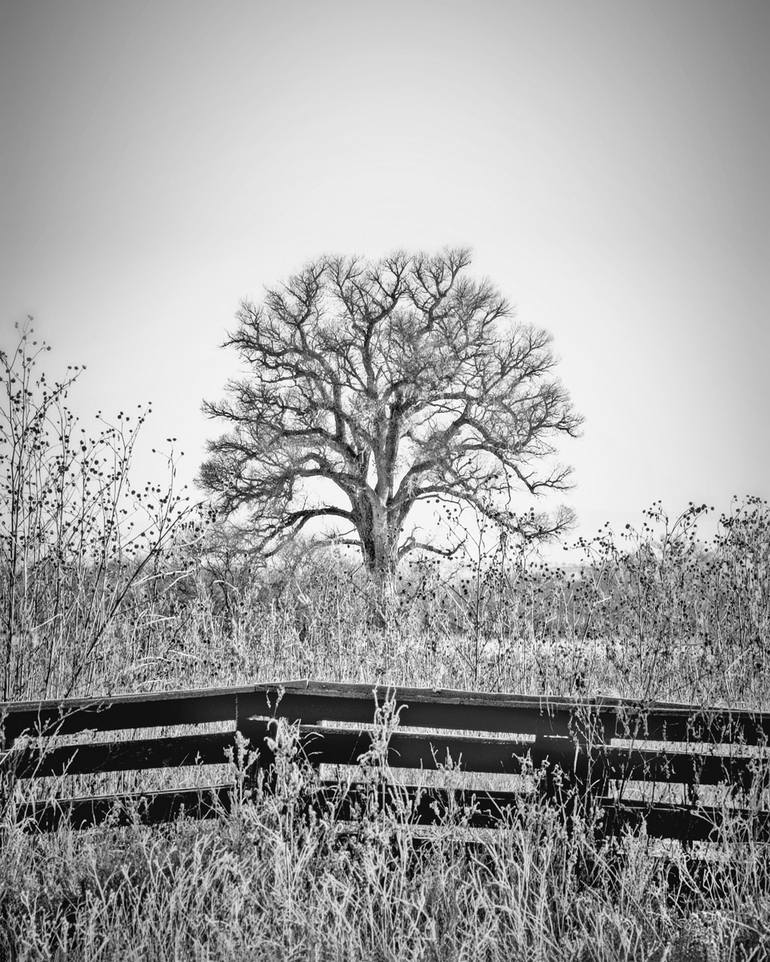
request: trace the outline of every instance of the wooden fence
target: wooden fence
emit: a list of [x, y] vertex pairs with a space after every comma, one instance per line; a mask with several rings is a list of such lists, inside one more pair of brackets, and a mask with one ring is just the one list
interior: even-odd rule
[[[523, 792], [536, 789], [564, 805], [587, 799], [601, 811], [600, 830], [612, 835], [645, 824], [648, 835], [698, 841], [718, 837], [726, 816], [755, 839], [770, 841], [768, 790], [770, 713], [613, 699], [582, 700], [411, 688], [389, 691], [356, 684], [295, 681], [244, 687], [0, 705], [1, 770], [5, 808], [28, 825], [50, 830], [65, 822], [80, 829], [111, 817], [120, 823], [137, 815], [149, 822], [172, 820], [182, 812], [199, 819], [231, 807], [235, 780], [191, 788], [58, 798], [18, 790], [38, 779], [100, 773], [222, 765], [240, 733], [260, 755], [246, 782], [260, 769], [269, 776], [275, 759], [267, 740], [279, 718], [295, 725], [299, 754], [318, 774], [311, 804], [322, 807], [334, 796], [337, 818], [349, 818], [368, 789], [358, 760], [376, 755], [381, 789], [396, 769], [404, 769], [396, 787], [386, 790], [411, 804], [410, 821], [424, 825], [464, 808], [470, 827], [493, 827], [510, 814]], [[497, 776], [498, 787], [446, 788], [424, 774], [449, 764], [477, 776]], [[385, 741], [373, 724], [376, 707], [387, 700], [398, 721]], [[340, 769], [329, 771], [328, 766], [349, 766], [346, 790], [339, 792]], [[178, 731], [180, 726], [211, 726], [215, 722], [221, 731]], [[161, 729], [163, 734], [142, 738], [142, 729]]]

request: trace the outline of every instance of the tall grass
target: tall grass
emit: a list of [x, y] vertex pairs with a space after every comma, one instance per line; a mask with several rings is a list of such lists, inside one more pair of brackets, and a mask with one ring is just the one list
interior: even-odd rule
[[712, 539], [699, 539], [694, 511], [681, 523], [687, 538], [611, 539], [605, 535], [586, 546], [584, 564], [567, 569], [526, 559], [504, 566], [497, 555], [482, 559], [481, 576], [467, 567], [454, 571], [416, 566], [404, 572], [399, 611], [384, 630], [371, 615], [374, 602], [365, 583], [339, 559], [310, 556], [292, 569], [263, 570], [244, 560], [229, 562], [226, 571], [199, 545], [200, 559], [192, 565], [187, 547], [174, 567], [185, 575], [154, 581], [152, 593], [138, 586], [129, 593], [98, 653], [103, 674], [90, 682], [101, 690], [227, 683], [262, 679], [309, 677], [558, 694], [610, 692], [628, 696], [767, 707], [770, 574], [767, 504], [751, 498], [735, 502]]
[[275, 794], [263, 795], [208, 824], [180, 821], [162, 828], [105, 826], [88, 832], [32, 836], [7, 827], [0, 876], [0, 953], [12, 960], [73, 959], [234, 960], [281, 959], [418, 960], [623, 960], [765, 959], [770, 948], [770, 894], [768, 853], [759, 846], [712, 846], [708, 858], [696, 862], [680, 847], [661, 857], [643, 835], [599, 843], [588, 820], [566, 823], [560, 812], [531, 797], [496, 832], [476, 833], [470, 844], [462, 819], [450, 818], [420, 837], [405, 829], [404, 813], [364, 806], [354, 826], [309, 816], [302, 806], [305, 773], [287, 756]]
[[70, 694], [97, 684], [99, 662], [113, 635], [122, 631], [131, 600], [143, 593], [152, 598], [177, 573], [168, 551], [176, 529], [185, 518], [188, 498], [175, 491], [175, 463], [169, 456], [167, 482], [138, 485], [130, 472], [133, 454], [149, 409], [141, 406], [131, 414], [120, 411], [112, 421], [98, 413], [94, 427], [87, 432], [67, 405], [68, 393], [82, 369], [69, 367], [63, 379], [51, 380], [37, 365], [49, 349], [27, 326], [11, 353], [0, 350], [0, 623], [2, 630], [2, 700]]

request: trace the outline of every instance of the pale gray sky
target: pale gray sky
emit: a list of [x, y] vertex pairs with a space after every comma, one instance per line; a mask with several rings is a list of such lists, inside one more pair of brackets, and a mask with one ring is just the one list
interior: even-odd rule
[[472, 245], [477, 272], [490, 276], [514, 303], [520, 318], [553, 332], [562, 375], [586, 421], [584, 436], [563, 452], [576, 469], [572, 502], [589, 532], [606, 519], [621, 523], [658, 497], [675, 508], [692, 499], [726, 507], [731, 493], [770, 494], [769, 378], [770, 307], [770, 4], [765, 0], [584, 0], [573, 2], [266, 2], [0, 0], [0, 122], [2, 186], [0, 197], [0, 334], [7, 343], [14, 323], [30, 312], [54, 349], [50, 367], [86, 362], [89, 369], [73, 399], [78, 409], [114, 411], [154, 399], [147, 440], [178, 435], [191, 478], [215, 429], [199, 412], [200, 399], [218, 396], [237, 359], [217, 348], [242, 296], [253, 296], [321, 252], [378, 255], [394, 249]]

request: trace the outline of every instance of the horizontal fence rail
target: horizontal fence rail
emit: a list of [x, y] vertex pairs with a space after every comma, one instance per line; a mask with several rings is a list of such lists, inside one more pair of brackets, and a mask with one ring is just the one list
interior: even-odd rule
[[[310, 804], [351, 819], [369, 788], [353, 781], [340, 796], [333, 776], [321, 776], [322, 766], [356, 766], [374, 754], [385, 769], [404, 769], [404, 781], [388, 789], [392, 803], [407, 804], [412, 822], [429, 825], [448, 812], [464, 811], [469, 827], [495, 827], [511, 814], [525, 790], [452, 789], [425, 783], [424, 773], [452, 766], [466, 773], [531, 778], [539, 770], [541, 793], [562, 802], [582, 794], [599, 811], [602, 830], [611, 835], [644, 825], [649, 835], [693, 840], [718, 837], [726, 808], [699, 800], [704, 787], [729, 787], [731, 824], [744, 824], [752, 837], [770, 841], [770, 815], [767, 810], [769, 713], [609, 698], [574, 699], [411, 688], [388, 689], [357, 684], [293, 681], [231, 688], [0, 704], [3, 791], [7, 805], [14, 799], [14, 785], [45, 778], [223, 764], [237, 747], [237, 732], [258, 752], [255, 771], [270, 772], [274, 757], [267, 741], [277, 718], [292, 723], [299, 757], [319, 774]], [[117, 824], [137, 818], [150, 822], [168, 821], [183, 813], [200, 819], [231, 809], [233, 782], [194, 788], [19, 802], [14, 816], [46, 830], [65, 823], [80, 828], [112, 818]], [[629, 783], [648, 787], [682, 785], [688, 803], [623, 797]], [[386, 701], [395, 724], [384, 743], [382, 730], [372, 728], [376, 709]], [[167, 729], [214, 724], [228, 730], [167, 733]], [[130, 733], [105, 741], [101, 733]], [[162, 729], [162, 734], [142, 735], [142, 729]]]

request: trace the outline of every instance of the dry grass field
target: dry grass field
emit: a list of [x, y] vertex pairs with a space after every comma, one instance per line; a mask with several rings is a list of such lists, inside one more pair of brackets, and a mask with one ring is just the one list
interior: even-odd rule
[[[770, 709], [770, 508], [759, 499], [736, 500], [707, 538], [700, 527], [710, 512], [694, 504], [673, 519], [653, 505], [641, 530], [604, 531], [579, 546], [581, 561], [564, 568], [495, 549], [468, 551], [454, 569], [424, 561], [402, 567], [397, 602], [384, 612], [361, 574], [341, 556], [296, 552], [265, 568], [236, 550], [214, 520], [187, 508], [169, 487], [132, 488], [128, 473], [137, 430], [126, 417], [87, 439], [67, 412], [62, 385], [46, 387], [27, 358], [17, 381], [8, 383], [11, 416], [3, 438], [5, 461], [0, 595], [4, 700], [149, 691], [299, 678], [561, 695], [603, 694]], [[396, 815], [366, 810], [355, 827], [304, 817], [298, 803], [304, 775], [288, 758], [276, 796], [262, 795], [205, 824], [184, 819], [164, 827], [113, 827], [39, 834], [15, 823], [12, 816], [21, 788], [3, 792], [0, 874], [0, 957], [9, 960], [564, 960], [760, 960], [770, 956], [770, 859], [764, 846], [732, 843], [729, 822], [722, 841], [695, 850], [651, 841], [643, 834], [610, 842], [595, 837], [590, 818], [568, 832], [560, 813], [525, 795], [518, 816], [498, 832], [470, 834], [458, 818], [416, 836]]]
[[[140, 825], [36, 836], [5, 821], [0, 875], [0, 952], [9, 959], [762, 959], [770, 949], [770, 863], [764, 847], [721, 843], [697, 854], [635, 836], [611, 844], [593, 839], [590, 824], [570, 834], [557, 814], [533, 798], [524, 800], [520, 819], [467, 845], [468, 831], [450, 821], [416, 843], [396, 820], [365, 813], [354, 836], [338, 837], [341, 826], [302, 820], [296, 805], [298, 769], [278, 799], [265, 797], [207, 824], [183, 821], [161, 828]], [[561, 694], [610, 692], [632, 696], [767, 708], [770, 554], [767, 505], [750, 500], [735, 504], [714, 542], [697, 538], [698, 511], [689, 512], [671, 537], [601, 538], [586, 548], [586, 563], [566, 571], [540, 564], [504, 566], [494, 557], [452, 579], [433, 567], [405, 572], [399, 611], [384, 628], [376, 622], [366, 586], [337, 560], [312, 560], [266, 572], [225, 557], [203, 556], [189, 537], [170, 543], [154, 576], [134, 581], [82, 667], [76, 638], [55, 625], [20, 621], [14, 697], [149, 690], [299, 677]], [[126, 573], [115, 566], [91, 590], [108, 594]], [[81, 594], [65, 599], [74, 612]]]

